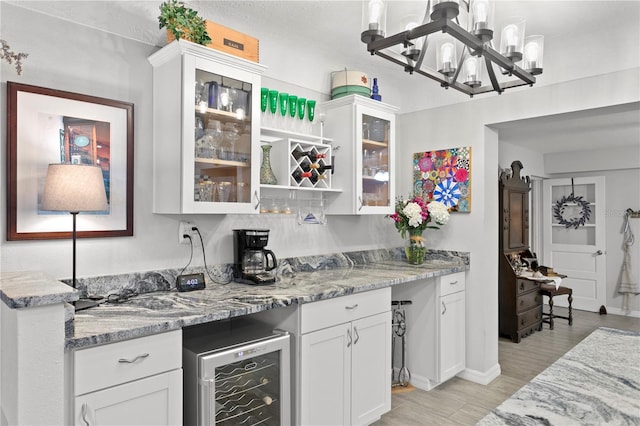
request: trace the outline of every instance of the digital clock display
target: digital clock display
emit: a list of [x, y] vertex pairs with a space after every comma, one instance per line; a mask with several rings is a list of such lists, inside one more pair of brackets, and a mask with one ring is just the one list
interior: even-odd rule
[[205, 281], [203, 273], [197, 273], [195, 274], [179, 275], [176, 280], [176, 287], [178, 291], [188, 291], [204, 289], [205, 287]]

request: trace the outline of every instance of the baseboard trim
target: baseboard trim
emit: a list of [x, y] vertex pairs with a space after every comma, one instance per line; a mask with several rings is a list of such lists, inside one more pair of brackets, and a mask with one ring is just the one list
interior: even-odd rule
[[425, 377], [417, 375], [412, 375], [410, 380], [410, 384], [414, 386], [414, 387], [425, 391], [429, 391], [435, 388], [436, 386], [432, 381]]
[[620, 308], [611, 307], [607, 307], [608, 313], [617, 315], [633, 317], [638, 318], [640, 318], [640, 311], [624, 311]]
[[488, 385], [490, 383], [501, 374], [501, 370], [499, 362], [492, 367], [488, 370], [484, 372], [467, 368], [457, 375], [459, 377], [466, 380], [476, 383], [484, 385]]

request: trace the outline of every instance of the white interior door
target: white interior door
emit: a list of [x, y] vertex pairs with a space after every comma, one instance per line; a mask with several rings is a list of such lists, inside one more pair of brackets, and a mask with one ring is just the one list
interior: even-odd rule
[[[591, 177], [548, 179], [543, 182], [543, 265], [553, 267], [554, 271], [568, 276], [560, 284], [573, 289], [573, 308], [595, 312], [606, 303], [606, 236], [604, 215], [605, 209], [605, 178], [601, 176]], [[567, 306], [567, 297], [561, 297], [553, 302], [559, 306]], [[567, 200], [573, 194], [576, 201]], [[580, 224], [580, 219], [585, 216], [584, 224]], [[562, 204], [563, 199], [570, 202]]]

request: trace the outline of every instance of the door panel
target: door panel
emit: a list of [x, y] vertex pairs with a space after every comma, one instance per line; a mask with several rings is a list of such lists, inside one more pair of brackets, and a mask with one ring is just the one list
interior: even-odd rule
[[[548, 179], [543, 182], [543, 264], [552, 267], [558, 273], [567, 275], [561, 285], [573, 288], [573, 308], [597, 312], [606, 302], [606, 233], [604, 220], [605, 192], [605, 178], [601, 176], [575, 178]], [[575, 218], [579, 218], [584, 207], [579, 203], [566, 203], [563, 207], [561, 218], [558, 217], [560, 201], [572, 194], [585, 202], [589, 212], [589, 218], [577, 226], [566, 226]], [[567, 298], [559, 298], [553, 302], [559, 306], [567, 306]]]

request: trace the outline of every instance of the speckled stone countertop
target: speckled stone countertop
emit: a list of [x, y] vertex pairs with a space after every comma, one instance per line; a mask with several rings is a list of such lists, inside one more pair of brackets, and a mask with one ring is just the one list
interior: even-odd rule
[[0, 299], [8, 306], [13, 309], [48, 305], [63, 302], [70, 302], [78, 300], [79, 296], [79, 292], [67, 285], [44, 273], [35, 271], [31, 272], [7, 272], [0, 274]]
[[[287, 259], [279, 262], [277, 281], [273, 285], [257, 286], [238, 283], [218, 284], [207, 279], [207, 289], [189, 292], [177, 292], [170, 283], [174, 283], [177, 272], [172, 270], [154, 273], [154, 289], [118, 304], [104, 303], [97, 307], [76, 312], [73, 324], [66, 339], [66, 349], [74, 349], [139, 337], [189, 326], [241, 316], [295, 304], [307, 303], [444, 275], [469, 269], [469, 253], [438, 251], [428, 251], [426, 263], [418, 266], [409, 265], [398, 250], [375, 250]], [[102, 277], [94, 281], [113, 290], [114, 284]], [[161, 282], [167, 282], [162, 290]], [[85, 282], [89, 289], [92, 284]], [[150, 285], [146, 279], [144, 286]]]

